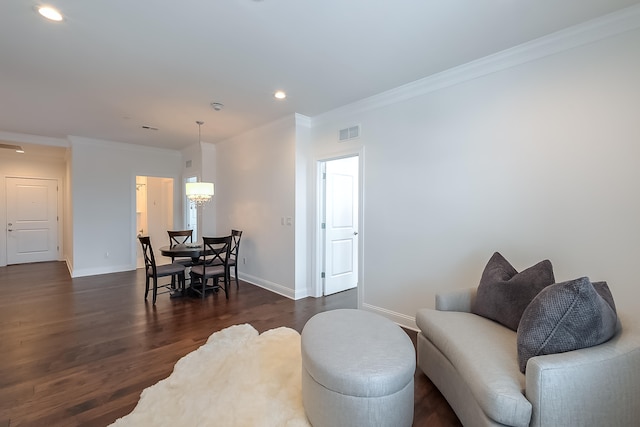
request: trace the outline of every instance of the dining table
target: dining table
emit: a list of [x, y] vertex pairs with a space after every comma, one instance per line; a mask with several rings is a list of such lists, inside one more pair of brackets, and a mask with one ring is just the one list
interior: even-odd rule
[[[159, 248], [161, 255], [173, 258], [191, 258], [193, 264], [197, 264], [202, 255], [209, 255], [213, 252], [209, 249], [204, 249], [204, 245], [201, 243], [186, 243], [184, 244], [179, 244], [172, 246], [163, 246]], [[187, 288], [184, 294], [179, 289], [175, 289], [170, 296], [172, 298], [177, 298], [185, 296], [189, 293]]]
[[211, 254], [211, 250], [205, 250], [202, 243], [188, 243], [184, 244], [179, 244], [172, 246], [166, 246], [160, 247], [160, 253], [164, 256], [175, 258], [183, 258], [187, 257], [191, 258], [194, 263], [197, 263], [199, 259], [202, 255], [207, 255]]

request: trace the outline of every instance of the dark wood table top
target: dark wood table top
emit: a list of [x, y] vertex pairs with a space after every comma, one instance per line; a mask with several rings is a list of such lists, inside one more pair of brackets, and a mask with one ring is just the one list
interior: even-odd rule
[[165, 256], [170, 257], [185, 257], [198, 258], [206, 252], [203, 248], [202, 244], [179, 244], [172, 247], [168, 246], [164, 246], [160, 248], [160, 253]]

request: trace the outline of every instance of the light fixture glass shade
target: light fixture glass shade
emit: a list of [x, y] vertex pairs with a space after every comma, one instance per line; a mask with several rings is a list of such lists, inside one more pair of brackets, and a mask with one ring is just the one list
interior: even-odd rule
[[207, 202], [209, 202], [214, 194], [214, 184], [205, 182], [187, 182], [186, 185], [186, 195], [189, 200], [193, 203], [197, 205], [201, 205]]

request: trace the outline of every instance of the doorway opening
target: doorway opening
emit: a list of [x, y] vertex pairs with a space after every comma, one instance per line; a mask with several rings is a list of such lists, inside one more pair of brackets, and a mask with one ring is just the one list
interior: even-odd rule
[[137, 236], [150, 236], [154, 250], [154, 255], [160, 260], [159, 248], [168, 244], [168, 239], [167, 230], [173, 229], [174, 219], [173, 204], [174, 190], [174, 183], [172, 178], [155, 177], [147, 176], [136, 176], [136, 243], [137, 251], [136, 264], [137, 268], [144, 267], [144, 261], [140, 245], [137, 241]]
[[322, 295], [329, 295], [357, 287], [359, 278], [359, 199], [360, 184], [359, 155], [332, 159], [320, 162], [321, 183], [320, 212], [320, 239]]

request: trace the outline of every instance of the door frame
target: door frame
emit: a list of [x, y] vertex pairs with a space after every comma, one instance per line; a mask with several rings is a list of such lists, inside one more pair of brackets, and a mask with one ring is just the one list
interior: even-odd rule
[[199, 206], [193, 206], [186, 196], [186, 184], [190, 182], [201, 182], [200, 173], [187, 174], [183, 177], [182, 188], [184, 190], [181, 196], [181, 201], [183, 208], [183, 216], [182, 229], [189, 229], [187, 222], [190, 215], [190, 210], [195, 209], [196, 211], [196, 233], [192, 238], [194, 243], [201, 240], [202, 234], [201, 230], [202, 222], [202, 208]]
[[[8, 196], [6, 190], [8, 179], [27, 179], [55, 181], [57, 188], [56, 200], [57, 220], [57, 254], [56, 261], [63, 261], [64, 247], [63, 248], [64, 238], [64, 230], [63, 226], [64, 222], [64, 190], [61, 184], [62, 180], [58, 177], [50, 176], [26, 176], [11, 174], [3, 176], [2, 183], [2, 187], [0, 190], [0, 199], [4, 200], [4, 204], [5, 208], [0, 215], [0, 219], [2, 219], [6, 225], [8, 219], [6, 207], [8, 203]], [[0, 250], [0, 268], [8, 265], [8, 232], [5, 226], [5, 232], [2, 238], [2, 250]]]
[[[136, 184], [136, 176], [144, 176], [156, 178], [169, 179], [173, 180], [173, 200], [170, 205], [173, 211], [173, 227], [183, 222], [183, 209], [177, 210], [176, 200], [180, 197], [184, 197], [184, 191], [180, 192], [179, 184], [181, 181], [181, 177], [149, 172], [136, 172], [131, 175], [130, 182], [130, 206], [131, 212], [129, 228], [129, 236], [133, 237], [130, 243], [130, 265], [131, 270], [137, 270], [137, 256], [140, 243], [136, 237], [138, 233], [137, 228], [136, 197], [137, 197]], [[160, 247], [168, 244], [168, 236], [167, 241], [160, 244], [153, 242], [154, 251], [159, 250]]]
[[365, 253], [364, 246], [365, 231], [364, 186], [365, 177], [364, 170], [364, 147], [354, 147], [315, 158], [315, 188], [316, 188], [314, 228], [314, 252], [315, 250], [312, 272], [311, 296], [318, 297], [323, 297], [323, 280], [321, 276], [323, 268], [324, 246], [324, 233], [322, 229], [322, 222], [325, 197], [323, 193], [322, 170], [322, 164], [326, 162], [343, 158], [358, 156], [358, 202], [359, 206], [358, 213], [358, 256], [357, 305], [360, 309], [364, 299], [365, 279], [364, 270], [363, 266]]

